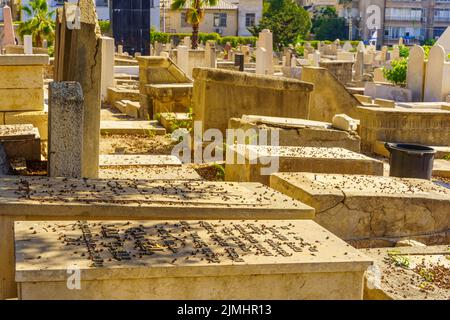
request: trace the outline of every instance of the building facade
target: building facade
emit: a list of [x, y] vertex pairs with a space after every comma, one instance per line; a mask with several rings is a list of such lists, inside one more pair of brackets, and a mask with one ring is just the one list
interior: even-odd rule
[[[215, 32], [223, 36], [251, 36], [248, 28], [258, 24], [262, 16], [262, 0], [218, 0], [217, 5], [205, 8], [205, 16], [199, 27], [199, 31], [207, 33]], [[161, 16], [160, 29], [162, 32], [173, 33], [192, 33], [192, 26], [186, 22], [186, 9], [174, 10], [171, 9], [171, 0], [164, 0], [161, 5], [161, 9], [160, 18]]]
[[380, 24], [376, 31], [377, 39], [377, 44], [390, 45], [398, 43], [401, 36], [406, 44], [413, 44], [420, 43], [428, 39], [435, 39], [439, 37], [450, 24], [450, 0], [359, 0], [355, 1], [348, 1], [339, 7], [341, 16], [346, 16], [347, 21], [351, 20], [354, 35], [364, 40], [369, 40], [375, 30], [372, 27], [375, 15], [379, 13], [374, 11], [379, 10]]

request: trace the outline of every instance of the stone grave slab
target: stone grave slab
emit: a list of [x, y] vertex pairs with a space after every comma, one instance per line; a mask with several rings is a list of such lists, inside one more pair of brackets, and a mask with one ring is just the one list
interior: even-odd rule
[[245, 181], [260, 182], [269, 186], [269, 174], [262, 174], [261, 169], [272, 168], [271, 173], [276, 172], [305, 172], [328, 173], [355, 174], [378, 175], [383, 175], [383, 162], [352, 151], [341, 148], [307, 147], [277, 146], [235, 145], [229, 147], [230, 151], [227, 155], [225, 170], [225, 179], [228, 181]]
[[157, 180], [203, 180], [201, 176], [192, 168], [177, 166], [143, 166], [121, 167], [99, 167], [99, 179], [134, 179]]
[[181, 161], [176, 156], [170, 155], [125, 155], [115, 154], [113, 155], [100, 155], [99, 162], [99, 167], [115, 167], [144, 166], [181, 166]]
[[432, 175], [441, 177], [450, 178], [450, 160], [440, 159], [435, 159], [433, 165], [433, 170]]
[[19, 124], [17, 125], [0, 125], [0, 143], [3, 143], [4, 150], [10, 159], [24, 158], [26, 160], [33, 160], [37, 161], [41, 160], [41, 138], [40, 140], [39, 130], [30, 124]]
[[166, 130], [161, 126], [160, 126], [156, 120], [150, 121], [145, 121], [123, 120], [119, 121], [107, 120], [102, 120], [100, 126], [100, 130], [102, 135], [107, 134], [126, 134], [147, 135], [151, 134], [162, 135], [166, 134]]
[[278, 173], [271, 176], [271, 187], [293, 198], [308, 204], [316, 209], [315, 221], [343, 239], [355, 241], [376, 240], [388, 242], [396, 241], [402, 237], [415, 237], [425, 242], [432, 241], [433, 237], [446, 236], [450, 227], [450, 191], [427, 180], [357, 175], [320, 174], [308, 173]]
[[180, 128], [187, 128], [192, 125], [192, 117], [189, 113], [171, 112], [160, 113], [160, 118], [159, 120], [162, 126], [165, 128], [167, 132], [172, 132], [177, 129]]
[[195, 181], [168, 181], [75, 179], [39, 177], [17, 177], [11, 176], [0, 179], [0, 237], [0, 273], [6, 275], [0, 281], [0, 299], [16, 297], [16, 286], [14, 282], [13, 238], [12, 229], [13, 222], [19, 220], [35, 220], [39, 221], [52, 220], [115, 220], [138, 219], [152, 220], [161, 219], [277, 219], [310, 219], [314, 217], [314, 209], [258, 183], [242, 183]]
[[273, 144], [270, 140], [271, 134], [274, 130], [278, 132], [278, 145], [285, 146], [331, 147], [339, 147], [358, 152], [360, 151], [360, 139], [356, 132], [348, 132], [332, 128], [331, 123], [302, 119], [258, 116], [252, 115], [245, 115], [240, 118], [231, 118], [229, 121], [229, 129], [256, 130], [255, 136], [259, 137], [260, 130], [267, 131], [268, 140], [265, 142], [259, 142], [259, 144]]
[[398, 103], [397, 106], [405, 108], [416, 109], [438, 109], [447, 110], [449, 109], [446, 109], [450, 107], [450, 103], [442, 102], [413, 102], [409, 103]]
[[[16, 279], [19, 284], [19, 295], [21, 299], [276, 299], [362, 299], [364, 272], [373, 262], [367, 257], [312, 221], [301, 221], [256, 220], [214, 221], [130, 221], [114, 222], [91, 221], [15, 222]], [[68, 290], [67, 285], [67, 269], [70, 265], [79, 267], [81, 274], [81, 290]]]
[[446, 300], [450, 299], [450, 287], [449, 283], [450, 275], [450, 246], [446, 245], [438, 246], [422, 246], [387, 248], [365, 249], [359, 251], [373, 259], [375, 263], [367, 272], [365, 278], [364, 299], [373, 300]]

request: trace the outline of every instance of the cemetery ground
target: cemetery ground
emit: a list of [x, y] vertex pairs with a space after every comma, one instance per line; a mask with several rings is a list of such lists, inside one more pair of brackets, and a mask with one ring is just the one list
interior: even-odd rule
[[[47, 48], [33, 48], [32, 36], [27, 35], [16, 45], [12, 21], [6, 21], [0, 54], [0, 299], [289, 299], [450, 299], [450, 27], [428, 51], [418, 45], [410, 46], [406, 60], [403, 39], [391, 48], [342, 41], [305, 43], [301, 54], [289, 46], [275, 53], [272, 31], [263, 28], [254, 46], [207, 41], [192, 49], [190, 37], [166, 43], [151, 42], [151, 51], [137, 52], [101, 34], [93, 0], [79, 0], [77, 4], [67, 2], [57, 10], [54, 57], [49, 57]], [[407, 68], [404, 81], [394, 80], [389, 74], [399, 65]], [[207, 154], [224, 153], [223, 160], [215, 164]], [[11, 16], [6, 5], [3, 16]], [[187, 155], [177, 152], [182, 145]], [[80, 19], [71, 20], [81, 11]]]

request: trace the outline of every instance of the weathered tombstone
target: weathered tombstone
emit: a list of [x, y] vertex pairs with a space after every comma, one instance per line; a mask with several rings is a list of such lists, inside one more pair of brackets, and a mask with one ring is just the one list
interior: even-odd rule
[[106, 37], [101, 37], [102, 49], [102, 60], [101, 83], [101, 92], [102, 100], [105, 100], [107, 97], [107, 91], [108, 87], [114, 87], [114, 59], [115, 53], [114, 38]]
[[373, 73], [374, 75], [374, 79], [373, 77], [374, 82], [386, 82], [386, 80], [384, 76], [383, 69], [384, 68], [375, 68]]
[[79, 29], [70, 27], [71, 23], [67, 19], [66, 13], [69, 9], [73, 9], [77, 5], [70, 3], [65, 3], [63, 8], [59, 8], [56, 29], [55, 62], [55, 81], [75, 81], [80, 83], [84, 96], [83, 156], [82, 165], [82, 176], [86, 178], [98, 178], [100, 126], [101, 86], [102, 52], [101, 33], [95, 9], [95, 1], [91, 0], [78, 0], [79, 11], [81, 12]]
[[345, 45], [341, 48], [345, 51], [349, 52], [349, 51], [353, 50], [353, 47], [351, 43], [349, 42], [351, 41], [347, 41], [343, 44]]
[[31, 55], [29, 54], [33, 54], [33, 47], [32, 36], [30, 35], [24, 35], [23, 40], [24, 38], [24, 54]]
[[403, 37], [400, 37], [398, 43], [399, 46], [403, 46], [404, 45], [404, 41]]
[[450, 27], [447, 27], [445, 31], [444, 31], [436, 42], [435, 45], [439, 45], [442, 46], [447, 54], [450, 54]]
[[237, 66], [239, 67], [239, 71], [244, 71], [244, 54], [240, 53], [236, 53], [234, 59], [235, 57], [235, 66]]
[[42, 42], [42, 47], [44, 48], [48, 48], [48, 42], [45, 38]]
[[356, 60], [354, 64], [354, 77], [356, 80], [360, 80], [363, 75], [364, 71], [364, 51], [360, 50], [359, 49], [356, 55]]
[[10, 45], [14, 45], [15, 43], [15, 37], [13, 23], [12, 19], [11, 8], [7, 5], [6, 4], [3, 8], [3, 20], [4, 24], [3, 31], [3, 46]]
[[412, 90], [412, 102], [421, 102], [423, 99], [424, 79], [425, 73], [425, 54], [424, 50], [421, 46], [415, 45], [410, 49], [408, 61], [407, 74], [406, 84], [408, 89]]
[[117, 52], [119, 55], [123, 55], [123, 45], [118, 45], [117, 48]]
[[205, 48], [205, 66], [207, 67], [216, 68], [217, 66], [216, 51], [215, 42], [210, 40], [209, 39], [206, 43]]
[[450, 63], [446, 62], [446, 53], [443, 47], [439, 45], [435, 45], [430, 49], [426, 72], [424, 94], [424, 102], [436, 102], [445, 101], [446, 97], [450, 92]]
[[83, 128], [84, 106], [83, 93], [79, 83], [66, 81], [68, 82], [51, 82], [49, 85], [49, 152], [48, 174], [52, 177], [63, 177], [82, 178], [83, 144]]
[[0, 143], [0, 175], [6, 175], [10, 173], [10, 164], [9, 160], [5, 151], [2, 143]]
[[191, 38], [188, 36], [187, 36], [183, 38], [183, 45], [187, 47], [189, 49], [190, 49], [192, 44], [191, 43]]
[[394, 46], [392, 52], [391, 60], [394, 60], [395, 61], [400, 59], [400, 53], [399, 48], [398, 46]]
[[363, 42], [361, 41], [360, 41], [357, 46], [357, 50], [358, 52], [361, 51], [365, 51], [365, 46]]
[[231, 49], [232, 49], [231, 43], [229, 42], [227, 42], [224, 47], [224, 59], [226, 60], [230, 60], [230, 57], [229, 57]]
[[388, 48], [387, 46], [383, 46], [381, 50], [380, 60], [381, 62], [385, 62], [387, 60], [387, 56]]
[[256, 62], [257, 64], [256, 69], [257, 69], [256, 73], [264, 74], [273, 75], [273, 36], [270, 30], [264, 29], [259, 33], [259, 37], [257, 43], [257, 48], [262, 48], [265, 50], [260, 50], [260, 56], [264, 54], [264, 58], [258, 64], [258, 58]]

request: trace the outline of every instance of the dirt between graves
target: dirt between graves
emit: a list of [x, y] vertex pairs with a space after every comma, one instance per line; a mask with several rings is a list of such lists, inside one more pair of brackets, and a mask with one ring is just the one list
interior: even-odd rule
[[102, 135], [100, 142], [100, 154], [149, 154], [170, 155], [173, 148], [176, 143], [170, 139], [170, 135], [141, 136], [137, 135]]

